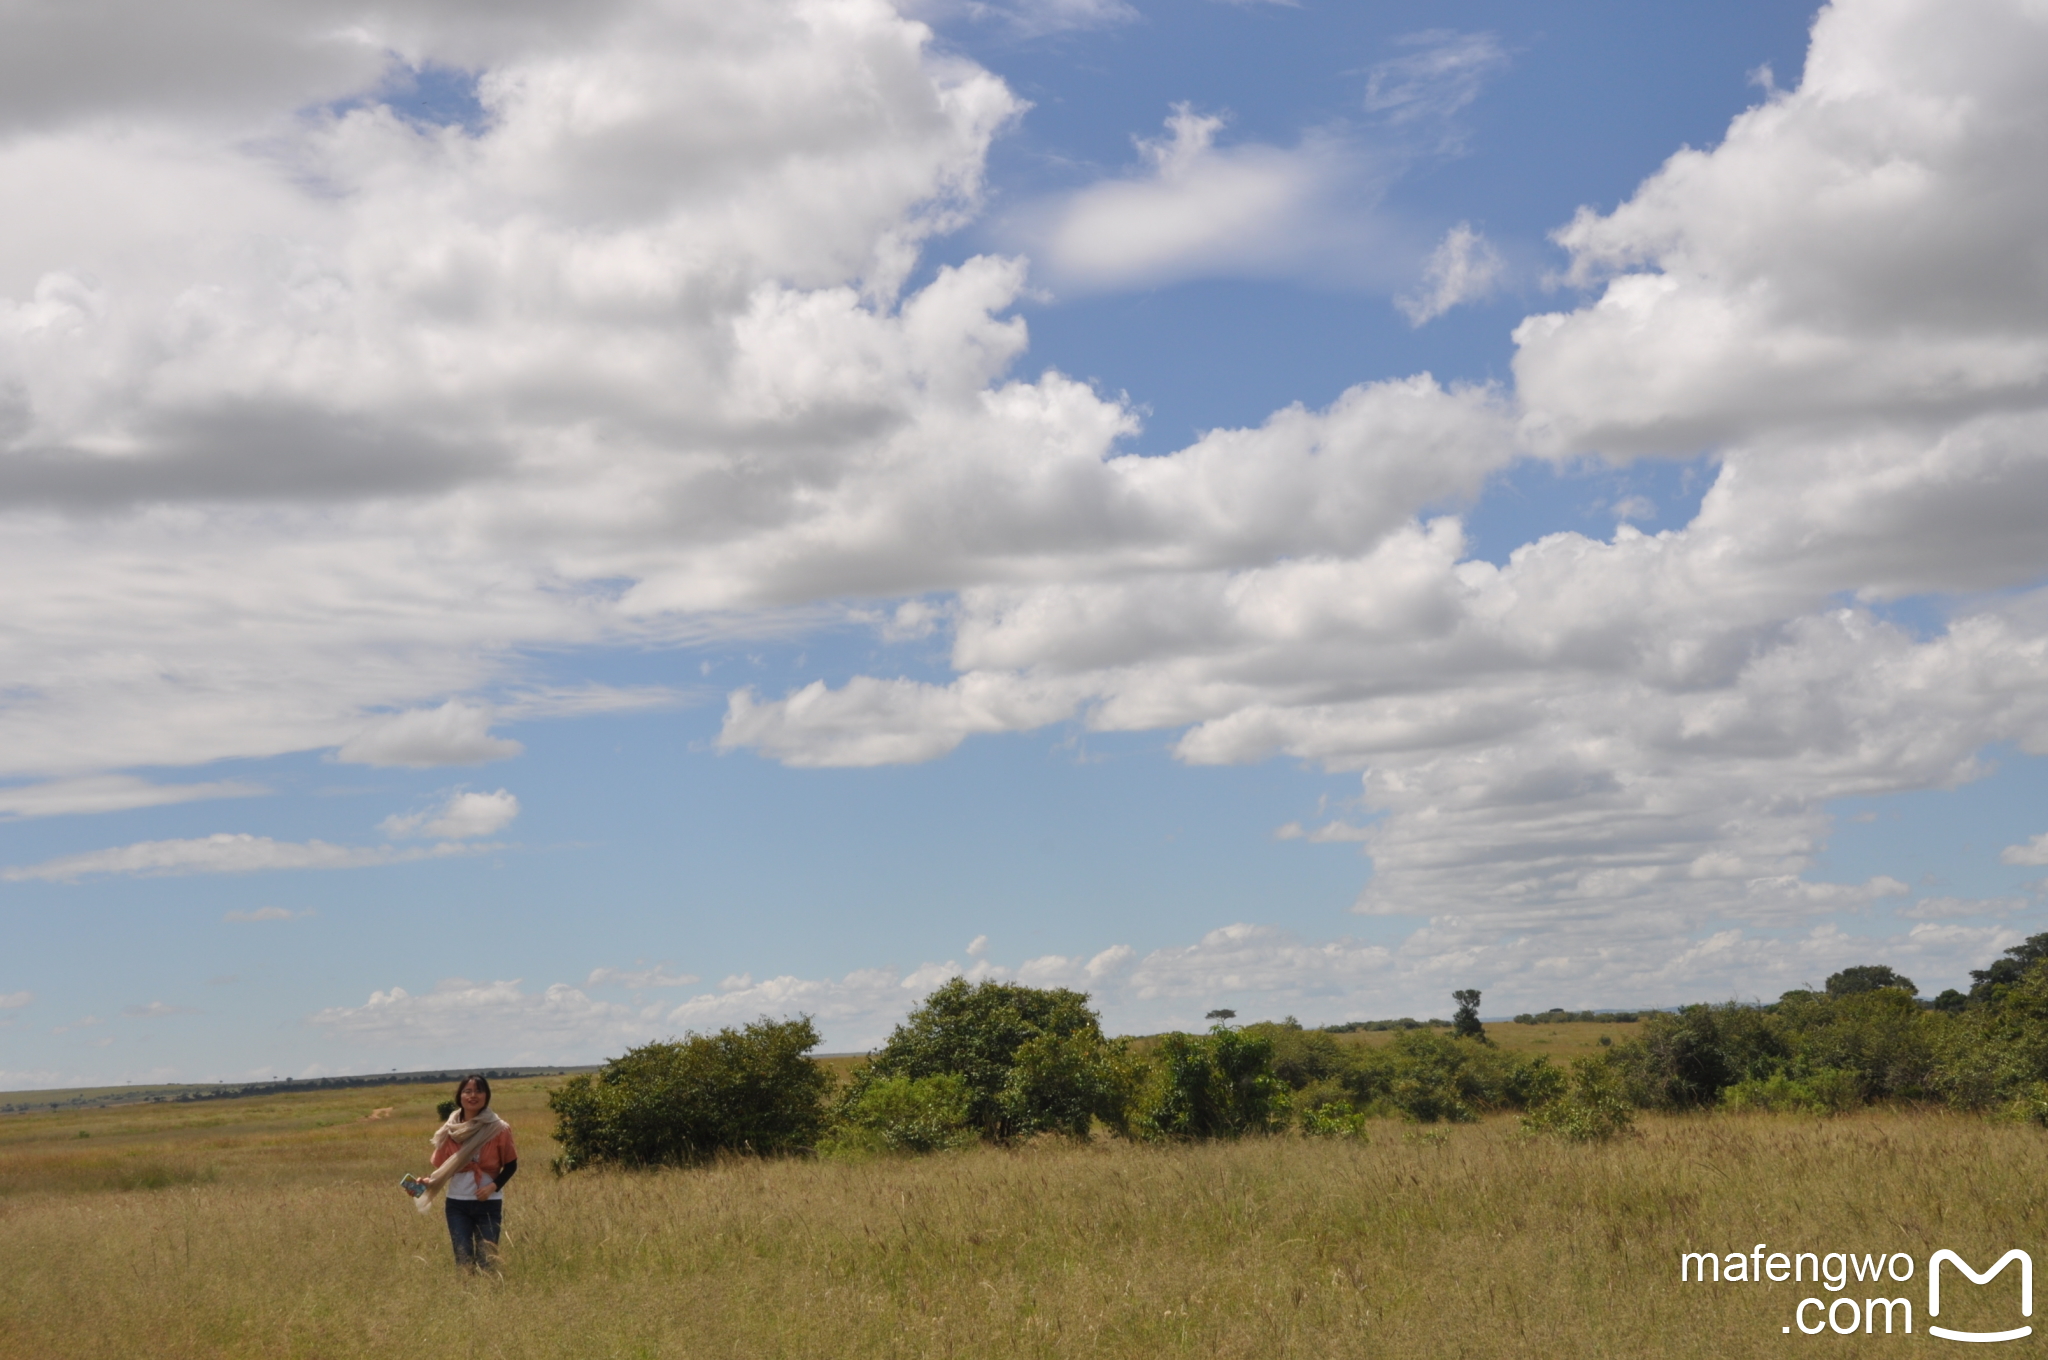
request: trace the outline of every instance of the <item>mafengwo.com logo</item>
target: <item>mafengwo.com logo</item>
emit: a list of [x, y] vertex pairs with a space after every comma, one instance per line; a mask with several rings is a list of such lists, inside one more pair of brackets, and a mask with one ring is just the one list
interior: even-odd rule
[[[1818, 1292], [1798, 1298], [1783, 1334], [1915, 1335], [1915, 1297], [1922, 1297], [1915, 1279], [1924, 1280], [1924, 1334], [1942, 1340], [1976, 1343], [2015, 1341], [2032, 1335], [2033, 1263], [2030, 1253], [2014, 1247], [1980, 1270], [1956, 1250], [1935, 1250], [1923, 1266], [1909, 1253], [1784, 1252], [1760, 1243], [1747, 1253], [1681, 1252], [1681, 1283], [1736, 1285], [1785, 1284], [1813, 1286]], [[1969, 1286], [1994, 1287], [2000, 1292], [1990, 1300], [1973, 1299], [1959, 1308], [1959, 1292]], [[1951, 1322], [1967, 1311], [1971, 1326], [1942, 1326], [1945, 1274]]]

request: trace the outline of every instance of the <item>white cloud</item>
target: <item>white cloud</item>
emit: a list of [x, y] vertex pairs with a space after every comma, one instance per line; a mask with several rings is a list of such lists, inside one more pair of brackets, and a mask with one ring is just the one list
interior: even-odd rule
[[904, 0], [897, 7], [902, 13], [936, 25], [962, 19], [994, 24], [1018, 38], [1035, 38], [1054, 34], [1111, 27], [1136, 20], [1139, 12], [1123, 0]]
[[[1181, 103], [1166, 121], [1167, 137], [1137, 142], [1146, 166], [1138, 174], [1096, 182], [1057, 202], [1041, 206], [1025, 237], [1051, 278], [1067, 291], [1151, 286], [1192, 276], [1288, 274], [1330, 265], [1344, 203], [1366, 190], [1371, 175], [1359, 151], [1326, 134], [1310, 134], [1294, 149], [1252, 142], [1219, 147], [1216, 140], [1226, 120]], [[1374, 253], [1360, 235], [1375, 229], [1370, 218], [1350, 213], [1352, 260], [1370, 259]]]
[[1493, 292], [1505, 270], [1505, 260], [1483, 235], [1473, 230], [1467, 222], [1455, 225], [1426, 261], [1422, 291], [1399, 296], [1395, 303], [1412, 324], [1418, 327], [1464, 303], [1482, 300]]
[[1481, 987], [1489, 1012], [1608, 1005], [1658, 1006], [1737, 996], [1772, 998], [1857, 963], [1887, 962], [1937, 990], [2021, 939], [2010, 927], [1920, 923], [1887, 933], [1849, 935], [1829, 922], [1793, 930], [1737, 927], [1677, 938], [1651, 926], [1616, 932], [1595, 919], [1568, 923], [1534, 949], [1519, 935], [1444, 916], [1382, 943], [1348, 938], [1312, 941], [1268, 925], [1236, 923], [1143, 954], [1124, 944], [1071, 955], [1044, 955], [1010, 967], [983, 961], [964, 971], [955, 963], [857, 969], [837, 977], [735, 977], [678, 1005], [599, 1003], [567, 983], [528, 991], [517, 981], [482, 984], [452, 978], [417, 996], [400, 987], [373, 993], [365, 1005], [324, 1009], [311, 1022], [367, 1052], [415, 1053], [424, 1061], [452, 1060], [471, 1051], [449, 1037], [485, 1028], [503, 1038], [491, 1061], [588, 1062], [651, 1039], [801, 1013], [817, 1019], [827, 1051], [872, 1049], [935, 987], [954, 976], [1076, 988], [1088, 993], [1111, 1033], [1154, 1033], [1167, 1028], [1202, 1028], [1204, 1011], [1228, 1003], [1250, 1020], [1294, 1013], [1307, 1022], [1449, 1015], [1453, 988]]
[[1927, 897], [1898, 912], [1901, 917], [1916, 920], [1939, 920], [2011, 914], [2034, 905], [2029, 898], [2014, 896], [1979, 898], [1960, 898], [1952, 896]]
[[[1370, 913], [1472, 917], [1493, 929], [1647, 931], [1745, 941], [1754, 923], [1871, 909], [1903, 886], [1809, 884], [1834, 798], [1958, 784], [1984, 772], [1976, 753], [1994, 741], [2048, 754], [2048, 594], [2031, 588], [2048, 567], [2038, 524], [2048, 500], [2048, 413], [2030, 354], [2048, 354], [2048, 296], [2031, 265], [2041, 187], [2008, 168], [2040, 159], [2048, 25], [1993, 0], [1943, 8], [1844, 1], [1822, 14], [1805, 83], [1736, 120], [1721, 148], [1681, 154], [1612, 215], [1583, 214], [1564, 236], [1586, 278], [1626, 269], [1584, 308], [1523, 324], [1517, 366], [1526, 436], [1553, 452], [1718, 449], [1719, 471], [1694, 521], [1651, 536], [1622, 523], [1608, 541], [1560, 533], [1522, 547], [1502, 566], [1468, 560], [1455, 522], [1408, 523], [1372, 541], [1113, 572], [1076, 561], [1065, 580], [976, 584], [959, 593], [949, 685], [864, 678], [777, 708], [749, 697], [726, 739], [794, 760], [929, 758], [971, 733], [1070, 717], [1101, 730], [1181, 730], [1174, 749], [1189, 762], [1255, 761], [1281, 754], [1362, 772], [1373, 873], [1359, 906]], [[2004, 589], [1957, 606], [1944, 633], [1915, 638], [1863, 603], [1903, 593]], [[1379, 504], [1428, 504], [1397, 492]]]
[[596, 968], [585, 978], [584, 986], [618, 986], [633, 990], [684, 986], [699, 982], [699, 978], [694, 974], [670, 972], [667, 963], [649, 967], [636, 969]]
[[[1495, 35], [1486, 32], [1466, 33], [1437, 29], [1407, 35], [1397, 41], [1411, 52], [1376, 64], [1368, 71], [1364, 107], [1395, 124], [1443, 125], [1479, 97], [1487, 79], [1506, 67], [1509, 57]], [[1455, 148], [1456, 134], [1448, 130], [1443, 135]]]
[[119, 811], [211, 799], [259, 796], [270, 792], [265, 787], [241, 781], [220, 781], [186, 784], [157, 784], [129, 775], [108, 774], [0, 788], [0, 817], [24, 818]]
[[2021, 844], [2004, 847], [2000, 855], [2000, 862], [2007, 865], [2024, 866], [2048, 865], [2048, 832], [2044, 832]]
[[[2048, 24], [2020, 3], [1842, 0], [1821, 12], [1804, 81], [1736, 119], [1719, 147], [1679, 153], [1612, 213], [1584, 212], [1560, 234], [1588, 300], [1519, 327], [1515, 393], [1378, 382], [1154, 459], [1118, 455], [1134, 413], [1057, 374], [1016, 381], [1026, 263], [981, 256], [905, 292], [922, 243], [979, 211], [986, 149], [1021, 101], [885, 6], [619, 2], [564, 20], [543, 9], [421, 7], [395, 18], [347, 4], [177, 14], [192, 69], [154, 73], [126, 29], [51, 18], [6, 51], [0, 90], [0, 504], [0, 774], [48, 781], [322, 748], [375, 764], [477, 763], [517, 752], [489, 723], [514, 711], [531, 649], [683, 641], [860, 608], [951, 639], [953, 676], [934, 685], [885, 675], [729, 700], [720, 746], [812, 766], [934, 759], [971, 735], [1074, 720], [1097, 730], [1165, 730], [1192, 763], [1298, 757], [1361, 775], [1371, 913], [1423, 917], [1445, 969], [1516, 956], [1557, 988], [1780, 974], [1855, 952], [1824, 933], [1789, 947], [1761, 925], [1883, 906], [1808, 883], [1834, 799], [1967, 781], [1988, 742], [2047, 754], [2048, 279], [2037, 266], [2048, 134]], [[1334, 139], [1235, 147], [1190, 108], [1133, 174], [1068, 200], [1041, 265], [1108, 282], [1307, 267], [1322, 229], [1373, 196], [1377, 161]], [[1717, 477], [1691, 524], [1527, 543], [1502, 565], [1470, 561], [1456, 506], [1529, 447], [1557, 457], [1715, 454]], [[1436, 34], [1368, 75], [1366, 101], [1406, 156], [1455, 149], [1457, 116], [1503, 58], [1492, 40]], [[224, 837], [134, 845], [5, 871], [21, 879], [363, 864], [433, 853]], [[378, 103], [388, 53], [480, 71], [476, 129], [423, 129]], [[1931, 637], [1887, 625], [1875, 600], [1973, 591]], [[1190, 945], [1189, 978], [1261, 977], [1267, 942]], [[1376, 947], [1269, 946], [1316, 976], [1367, 978]], [[1926, 921], [1898, 945], [1930, 960], [1992, 939]], [[858, 1010], [902, 981], [772, 984]]]
[[319, 841], [283, 842], [246, 833], [220, 833], [205, 837], [141, 842], [126, 846], [62, 856], [36, 864], [0, 869], [0, 882], [74, 882], [82, 878], [105, 875], [166, 876], [206, 873], [246, 873], [285, 870], [357, 868], [480, 852], [490, 846], [443, 844], [404, 850], [338, 845]]
[[518, 799], [507, 790], [501, 789], [491, 793], [456, 791], [437, 809], [387, 817], [379, 828], [391, 837], [418, 837], [442, 840], [466, 840], [495, 834], [517, 817], [520, 809]]
[[1138, 11], [1123, 0], [1012, 0], [1007, 4], [991, 4], [974, 6], [999, 14], [1024, 36], [1037, 36], [1059, 32], [1102, 28], [1135, 21], [1139, 16]]
[[1333, 820], [1313, 829], [1305, 829], [1300, 822], [1290, 822], [1276, 828], [1273, 834], [1276, 840], [1305, 840], [1313, 844], [1336, 843], [1361, 843], [1370, 839], [1370, 829]]
[[1537, 423], [1561, 444], [1621, 451], [1685, 451], [1817, 420], [1850, 420], [1890, 429], [1909, 443], [1932, 443], [1944, 423], [2015, 408], [2037, 410], [2048, 345], [2041, 323], [2048, 287], [2037, 265], [2037, 223], [2048, 206], [2048, 186], [2013, 168], [2038, 163], [2048, 139], [2048, 88], [2038, 79], [2048, 38], [2038, 10], [2007, 0], [1971, 0], [1955, 5], [1844, 0], [1820, 11], [1802, 84], [1737, 117], [1718, 148], [1679, 151], [1612, 214], [1584, 210], [1557, 238], [1572, 253], [1574, 281], [1609, 280], [1596, 303], [1568, 314], [1529, 318], [1518, 331], [1517, 381]]
[[732, 693], [718, 740], [721, 750], [749, 748], [793, 766], [816, 768], [918, 763], [946, 755], [968, 735], [1042, 726], [1068, 715], [1075, 699], [1054, 689], [991, 676], [965, 678], [951, 687], [935, 687], [905, 680], [876, 680], [859, 676], [837, 691], [818, 681], [777, 701], [761, 702], [749, 688]]
[[35, 999], [34, 993], [25, 990], [11, 993], [0, 993], [0, 1010], [17, 1009], [30, 1005]]
[[343, 762], [382, 766], [422, 767], [481, 764], [516, 756], [524, 750], [519, 742], [492, 736], [488, 730], [492, 716], [488, 710], [453, 699], [436, 708], [412, 710], [376, 721], [340, 746], [335, 757]]
[[[421, 995], [399, 987], [373, 992], [362, 1006], [326, 1008], [309, 1017], [312, 1024], [367, 1051], [430, 1051], [474, 1053], [487, 1046], [494, 1061], [585, 1061], [665, 1035], [658, 1025], [658, 1011], [593, 1000], [574, 986], [557, 983], [537, 993], [522, 992], [519, 980], [480, 983], [448, 978]], [[488, 1046], [449, 1036], [481, 1032], [491, 1036]]]
[[123, 1015], [130, 1018], [156, 1019], [182, 1015], [199, 1014], [199, 1011], [193, 1008], [170, 1004], [159, 1000], [144, 1004], [130, 1005], [123, 1008]]
[[252, 910], [230, 910], [224, 913], [222, 920], [228, 923], [248, 923], [272, 921], [283, 921], [308, 918], [316, 914], [314, 909], [308, 908], [295, 911], [273, 905], [269, 905]]

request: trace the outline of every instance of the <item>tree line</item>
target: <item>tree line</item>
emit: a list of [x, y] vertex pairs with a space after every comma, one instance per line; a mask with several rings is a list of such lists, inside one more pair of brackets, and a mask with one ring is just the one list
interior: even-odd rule
[[1939, 1103], [1956, 1109], [2002, 1112], [2048, 1124], [2048, 933], [2041, 933], [1973, 975], [1973, 988], [1921, 1002], [1911, 980], [1880, 964], [1842, 970], [1820, 990], [1792, 990], [1771, 1004], [1722, 1003], [1643, 1013], [1636, 1034], [1566, 1067], [1501, 1049], [1485, 1035], [1476, 989], [1453, 993], [1458, 1008], [1448, 1025], [1397, 1027], [1383, 1044], [1340, 1043], [1336, 1034], [1358, 1026], [1307, 1029], [1292, 1019], [1235, 1026], [1225, 1010], [1206, 1034], [1173, 1033], [1142, 1040], [1108, 1038], [1082, 992], [954, 978], [920, 1004], [843, 1087], [811, 1055], [820, 1039], [811, 1019], [773, 1020], [638, 1047], [552, 1092], [562, 1171], [595, 1165], [690, 1165], [727, 1153], [924, 1153], [1050, 1134], [1084, 1138], [1096, 1130], [1145, 1142], [1229, 1138], [1294, 1129], [1307, 1136], [1359, 1137], [1373, 1118], [1465, 1122], [1493, 1112], [1519, 1112], [1529, 1130], [1584, 1141], [1626, 1132], [1638, 1110], [1709, 1108], [1836, 1112], [1873, 1102]]

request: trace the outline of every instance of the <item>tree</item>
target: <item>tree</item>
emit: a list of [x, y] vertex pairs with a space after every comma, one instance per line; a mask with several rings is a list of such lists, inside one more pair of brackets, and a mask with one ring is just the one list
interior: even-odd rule
[[1123, 1125], [1126, 1082], [1118, 1048], [1106, 1041], [1086, 995], [1066, 989], [1042, 989], [990, 981], [972, 984], [956, 977], [931, 993], [905, 1020], [855, 1079], [854, 1099], [868, 1082], [897, 1077], [924, 1078], [956, 1074], [968, 1089], [967, 1119], [988, 1138], [1005, 1140], [1047, 1130], [1085, 1137], [1093, 1117], [1119, 1128]]
[[1901, 989], [1909, 995], [1917, 995], [1919, 990], [1916, 984], [1890, 967], [1882, 965], [1864, 965], [1847, 968], [1832, 975], [1826, 980], [1825, 991], [1831, 997], [1842, 997], [1887, 988]]
[[2006, 957], [1994, 961], [1987, 969], [1970, 971], [1973, 983], [1968, 996], [1973, 1002], [1992, 998], [1994, 988], [2010, 986], [2020, 981], [2030, 967], [2048, 957], [2048, 931], [2031, 936], [2020, 944], [2005, 950]]
[[1214, 1021], [1228, 1021], [1234, 1019], [1238, 1013], [1233, 1009], [1219, 1008], [1208, 1011], [1203, 1018]]
[[775, 1022], [765, 1018], [744, 1027], [639, 1046], [606, 1063], [597, 1074], [576, 1076], [550, 1094], [548, 1104], [558, 1117], [559, 1166], [565, 1170], [598, 1163], [630, 1165], [690, 1165], [724, 1152], [775, 1154], [807, 1150], [816, 1144], [825, 1122], [824, 1097], [833, 1081], [829, 1073], [806, 1055], [820, 1040], [809, 1017]]
[[1457, 1037], [1484, 1039], [1485, 1033], [1477, 1012], [1481, 1001], [1481, 991], [1474, 989], [1463, 989], [1452, 992], [1456, 1007], [1453, 1019], [1453, 1032]]
[[1249, 1034], [1218, 1023], [1206, 1037], [1172, 1032], [1161, 1040], [1153, 1081], [1137, 1123], [1152, 1136], [1181, 1139], [1231, 1138], [1278, 1129], [1285, 1120], [1289, 1106], [1287, 1087], [1272, 1071], [1272, 1043], [1262, 1035]]

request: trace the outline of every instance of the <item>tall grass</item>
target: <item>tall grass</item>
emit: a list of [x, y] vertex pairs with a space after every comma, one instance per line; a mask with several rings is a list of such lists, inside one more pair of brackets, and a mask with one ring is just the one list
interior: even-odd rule
[[[2040, 1253], [2047, 1143], [2038, 1129], [1949, 1115], [1870, 1112], [1835, 1119], [1731, 1114], [1644, 1120], [1642, 1136], [1590, 1147], [1525, 1137], [1511, 1119], [1425, 1132], [1378, 1122], [1366, 1142], [1282, 1137], [1183, 1147], [1048, 1142], [906, 1160], [726, 1162], [696, 1171], [551, 1175], [540, 1083], [506, 1085], [498, 1105], [518, 1129], [523, 1169], [509, 1191], [507, 1256], [498, 1278], [457, 1274], [438, 1217], [418, 1217], [393, 1182], [420, 1163], [437, 1093], [397, 1088], [323, 1099], [280, 1097], [209, 1109], [0, 1119], [0, 1357], [356, 1357], [460, 1351], [504, 1357], [917, 1357], [1748, 1356], [1825, 1344], [1833, 1353], [1875, 1353], [1924, 1339], [1789, 1337], [1780, 1330], [1810, 1286], [1679, 1285], [1679, 1252], [1751, 1248], [1928, 1252], [1945, 1245], [1979, 1257], [2015, 1244]], [[83, 1173], [84, 1165], [151, 1164], [191, 1167], [202, 1179], [143, 1190]]]

